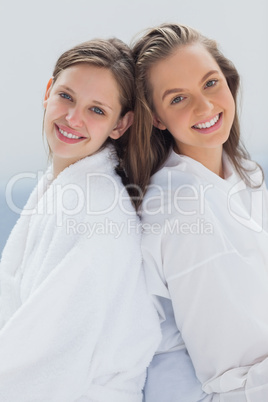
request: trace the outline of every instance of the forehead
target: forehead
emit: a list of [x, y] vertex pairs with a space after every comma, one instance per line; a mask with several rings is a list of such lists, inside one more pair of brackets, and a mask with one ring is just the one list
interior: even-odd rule
[[119, 86], [112, 72], [107, 68], [97, 66], [87, 63], [82, 63], [80, 64], [76, 64], [67, 68], [60, 73], [52, 89], [55, 91], [60, 87], [66, 88], [73, 91], [76, 96], [83, 97], [90, 100], [92, 98], [100, 100], [106, 103], [120, 103], [120, 93]]
[[197, 43], [195, 44], [185, 45], [178, 48], [168, 57], [154, 64], [149, 71], [149, 80], [153, 90], [156, 86], [159, 87], [173, 85], [173, 81], [176, 80], [176, 86], [183, 87], [188, 86], [189, 83], [199, 82], [202, 76], [204, 76], [208, 71], [215, 70], [221, 72], [217, 63], [207, 50], [202, 44]]
[[109, 69], [102, 67], [96, 66], [92, 64], [88, 63], [77, 63], [66, 68], [61, 71], [58, 76], [57, 81], [63, 81], [67, 79], [77, 78], [79, 75], [82, 80], [83, 78], [88, 79], [92, 76], [96, 78], [100, 77], [101, 78], [111, 79], [112, 81], [115, 80], [112, 74]]

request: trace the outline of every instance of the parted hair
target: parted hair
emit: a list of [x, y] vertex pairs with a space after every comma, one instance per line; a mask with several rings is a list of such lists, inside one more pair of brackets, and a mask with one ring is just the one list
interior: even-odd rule
[[[236, 108], [234, 119], [228, 139], [223, 146], [226, 152], [240, 176], [248, 184], [250, 184], [248, 172], [243, 166], [243, 159], [249, 159], [249, 155], [242, 143], [240, 139], [240, 131], [237, 107], [237, 97], [240, 84], [240, 77], [233, 63], [222, 54], [215, 40], [209, 39], [193, 28], [183, 25], [166, 23], [154, 28], [148, 30], [136, 41], [132, 47], [132, 51], [136, 67], [136, 95], [135, 118], [130, 141], [134, 142], [131, 147], [132, 151], [128, 169], [130, 171], [131, 181], [140, 187], [140, 193], [144, 194], [151, 175], [155, 173], [163, 164], [167, 158], [171, 149], [174, 145], [174, 140], [171, 134], [167, 129], [163, 131], [153, 126], [153, 118], [154, 106], [152, 100], [152, 89], [150, 88], [149, 77], [150, 68], [156, 63], [168, 57], [175, 51], [182, 46], [198, 43], [202, 44], [211, 55], [217, 63], [225, 77], [235, 102]], [[137, 204], [141, 203], [140, 199]]]
[[[81, 64], [89, 64], [100, 68], [104, 68], [110, 71], [113, 75], [118, 85], [121, 107], [122, 105], [121, 117], [125, 115], [128, 111], [133, 111], [135, 103], [135, 67], [133, 57], [130, 48], [123, 42], [115, 37], [108, 39], [95, 39], [84, 42], [64, 52], [58, 59], [54, 68], [52, 85], [54, 84], [62, 71], [74, 65]], [[126, 185], [127, 180], [123, 166], [126, 153], [126, 149], [128, 142], [129, 128], [123, 136], [116, 140], [108, 138], [102, 148], [109, 142], [114, 145], [118, 158], [119, 162], [116, 170]]]

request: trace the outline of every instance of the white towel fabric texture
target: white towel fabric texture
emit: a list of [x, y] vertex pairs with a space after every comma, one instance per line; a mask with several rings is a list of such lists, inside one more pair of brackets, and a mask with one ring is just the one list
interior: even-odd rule
[[65, 169], [53, 181], [51, 167], [45, 173], [32, 193], [18, 221], [13, 229], [3, 252], [0, 268], [0, 402], [141, 402], [145, 372], [160, 341], [160, 332], [157, 315], [147, 294], [142, 267], [140, 247], [140, 224], [126, 191], [114, 169], [116, 162], [112, 147], [108, 147], [98, 153], [83, 159]]

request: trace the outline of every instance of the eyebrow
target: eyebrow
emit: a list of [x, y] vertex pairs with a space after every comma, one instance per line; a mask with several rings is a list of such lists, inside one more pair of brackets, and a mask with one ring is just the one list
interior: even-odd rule
[[[186, 90], [183, 88], [173, 88], [165, 91], [162, 97], [162, 102], [166, 96], [171, 94], [180, 92], [184, 92]], [[219, 71], [217, 70], [212, 70], [210, 71], [204, 75], [202, 79], [201, 79], [199, 84], [201, 85], [201, 83], [205, 81], [210, 75], [217, 73], [219, 73]]]
[[[111, 110], [113, 110], [111, 106], [108, 105], [97, 100], [92, 100], [92, 102], [100, 106], [106, 107], [110, 109]], [[74, 95], [76, 95], [75, 91], [68, 87], [69, 86], [62, 85], [60, 85], [58, 86], [65, 90], [69, 92]]]
[[220, 73], [219, 72], [218, 70], [212, 70], [210, 71], [204, 75], [204, 77], [200, 80], [200, 84], [202, 84], [202, 82], [203, 82], [211, 75], [216, 73]]
[[111, 110], [113, 110], [112, 107], [106, 104], [96, 100], [93, 100], [92, 102], [100, 106], [103, 106], [109, 108]]
[[71, 92], [72, 94], [76, 94], [75, 93], [72, 89], [67, 86], [63, 85], [59, 85], [59, 88], [61, 88], [68, 91], [69, 92]]

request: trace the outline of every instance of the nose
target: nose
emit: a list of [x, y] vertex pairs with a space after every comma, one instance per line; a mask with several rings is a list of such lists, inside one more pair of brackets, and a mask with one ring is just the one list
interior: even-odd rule
[[206, 96], [202, 94], [201, 94], [196, 98], [195, 105], [195, 113], [200, 116], [204, 115], [212, 111], [214, 107], [214, 106], [210, 99]]
[[66, 119], [71, 128], [79, 128], [83, 126], [83, 120], [82, 111], [77, 107], [73, 107], [69, 109], [67, 114], [66, 115]]

